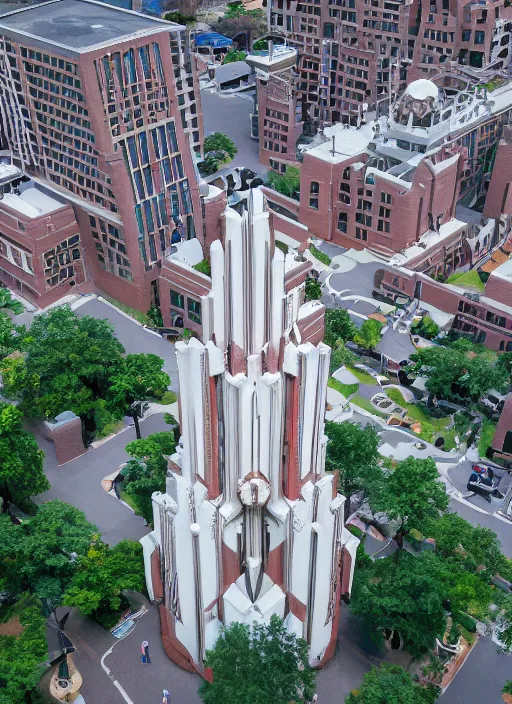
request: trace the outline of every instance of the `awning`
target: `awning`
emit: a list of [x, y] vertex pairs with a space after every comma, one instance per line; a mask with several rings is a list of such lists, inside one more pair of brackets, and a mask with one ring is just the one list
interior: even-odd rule
[[208, 32], [206, 33], [196, 34], [194, 38], [194, 42], [196, 47], [208, 47], [217, 48], [228, 47], [232, 45], [233, 43], [232, 39], [215, 32]]

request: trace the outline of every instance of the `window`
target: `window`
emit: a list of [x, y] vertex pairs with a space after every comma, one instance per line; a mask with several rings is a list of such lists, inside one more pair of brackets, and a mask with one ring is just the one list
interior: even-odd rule
[[392, 202], [392, 198], [391, 194], [386, 193], [382, 192], [381, 195], [381, 202], [386, 204], [391, 205], [393, 201]]
[[341, 212], [340, 212], [338, 216], [338, 230], [345, 233], [347, 232], [347, 213]]
[[334, 36], [334, 24], [329, 22], [328, 23], [324, 23], [324, 38], [333, 38]]
[[390, 231], [390, 223], [386, 221], [379, 219], [378, 222], [377, 230], [380, 232], [384, 232], [389, 233]]
[[187, 298], [187, 307], [189, 320], [201, 325], [201, 303], [190, 298]]
[[485, 32], [481, 31], [475, 31], [475, 44], [484, 44], [485, 42]]
[[379, 217], [388, 218], [390, 218], [391, 210], [382, 206], [380, 206], [379, 211]]
[[310, 185], [310, 190], [309, 207], [314, 209], [318, 209], [319, 205], [319, 183], [313, 180]]
[[356, 228], [356, 239], [367, 241], [367, 231], [364, 229], [357, 227]]
[[171, 289], [170, 292], [170, 297], [171, 305], [178, 308], [183, 309], [184, 309], [184, 298], [183, 294], [181, 294]]
[[465, 42], [469, 42], [471, 38], [471, 30], [463, 30], [462, 35], [462, 41]]

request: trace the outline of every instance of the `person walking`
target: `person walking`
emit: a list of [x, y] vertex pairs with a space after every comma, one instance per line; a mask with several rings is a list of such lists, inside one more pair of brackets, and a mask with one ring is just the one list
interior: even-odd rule
[[165, 689], [163, 691], [163, 695], [162, 704], [171, 704], [171, 700], [169, 691]]
[[141, 662], [144, 664], [150, 664], [151, 662], [150, 656], [149, 653], [149, 644], [147, 640], [143, 640], [141, 646]]

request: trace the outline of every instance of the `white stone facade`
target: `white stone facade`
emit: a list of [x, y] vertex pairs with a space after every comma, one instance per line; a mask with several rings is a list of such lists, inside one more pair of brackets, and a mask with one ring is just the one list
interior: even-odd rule
[[332, 655], [337, 635], [337, 617], [341, 595], [349, 593], [358, 541], [343, 526], [345, 498], [336, 493], [336, 477], [325, 473], [326, 437], [323, 433], [330, 349], [308, 333], [307, 321], [323, 318], [321, 303], [303, 303], [304, 280], [309, 267], [276, 249], [268, 210], [260, 189], [252, 191], [249, 208], [242, 216], [232, 209], [226, 209], [224, 246], [217, 240], [211, 247], [212, 289], [202, 302], [207, 344], [194, 339], [176, 344], [180, 387], [180, 444], [170, 462], [166, 492], [153, 494], [154, 531], [143, 539], [149, 594], [162, 600], [163, 638], [170, 656], [184, 666], [184, 660], [201, 672], [206, 651], [213, 646], [222, 624], [268, 622], [273, 613], [283, 617], [288, 628], [308, 641], [311, 665], [319, 665]]

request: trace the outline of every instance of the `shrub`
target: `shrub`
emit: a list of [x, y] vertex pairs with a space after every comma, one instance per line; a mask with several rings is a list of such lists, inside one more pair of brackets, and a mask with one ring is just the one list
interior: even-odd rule
[[456, 611], [452, 613], [452, 617], [454, 621], [470, 633], [476, 633], [477, 629], [476, 620], [467, 614], [461, 611]]
[[320, 299], [322, 295], [322, 291], [321, 286], [315, 278], [308, 277], [305, 282], [305, 296], [307, 301], [316, 300]]
[[197, 21], [196, 17], [183, 14], [177, 11], [175, 12], [170, 12], [165, 14], [164, 17], [165, 20], [179, 24], [185, 25], [192, 24], [196, 23]]
[[285, 171], [282, 175], [276, 172], [270, 172], [268, 176], [268, 185], [273, 189], [285, 196], [298, 200], [300, 184], [300, 171], [299, 167], [293, 166], [287, 166]]
[[430, 340], [435, 338], [439, 333], [439, 327], [432, 318], [428, 316], [424, 316], [421, 320], [415, 323], [411, 327], [411, 333], [419, 335], [425, 338]]
[[230, 161], [234, 158], [238, 151], [236, 146], [232, 140], [226, 135], [219, 132], [215, 132], [204, 139], [204, 150], [205, 154], [212, 152], [225, 152], [228, 156]]
[[247, 53], [243, 51], [230, 50], [226, 55], [222, 63], [227, 64], [245, 60]]
[[177, 399], [177, 396], [173, 391], [167, 390], [162, 396], [160, 400], [161, 404], [165, 405], [169, 405], [175, 403]]
[[161, 310], [157, 307], [153, 305], [149, 309], [147, 314], [149, 319], [153, 322], [156, 327], [163, 327], [163, 320]]
[[211, 268], [210, 261], [207, 259], [203, 259], [202, 261], [193, 266], [193, 268], [199, 272], [208, 276], [209, 277], [211, 277]]
[[331, 260], [329, 256], [319, 249], [313, 244], [310, 244], [309, 250], [312, 255], [318, 260], [322, 263], [328, 266], [331, 264]]

